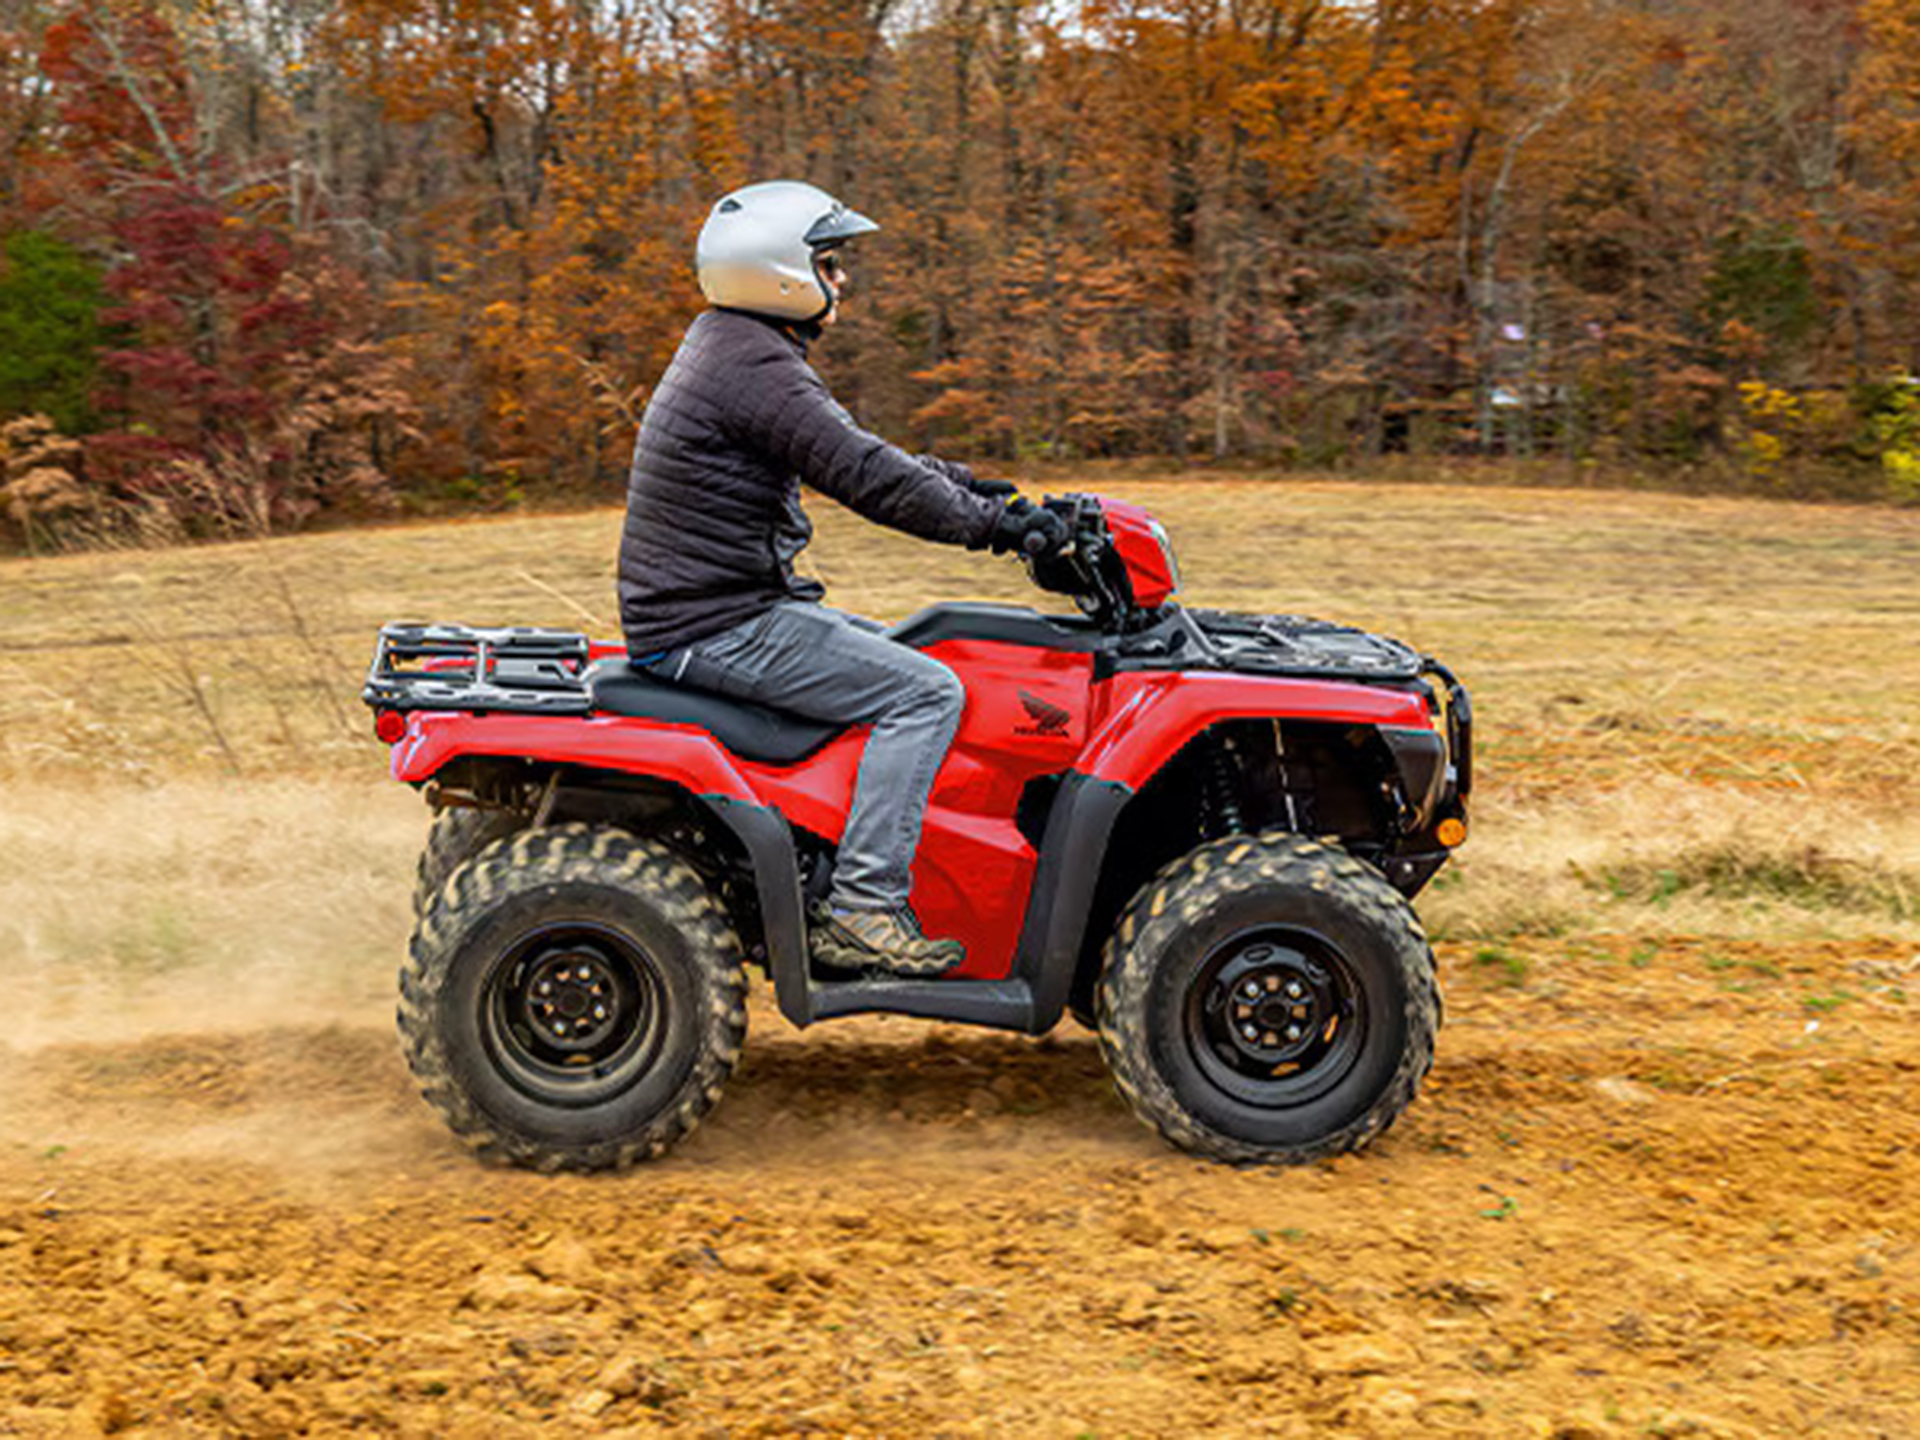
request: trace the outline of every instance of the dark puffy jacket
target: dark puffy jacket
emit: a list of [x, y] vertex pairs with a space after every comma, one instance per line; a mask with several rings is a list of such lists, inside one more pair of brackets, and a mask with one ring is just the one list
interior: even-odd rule
[[674, 649], [747, 621], [785, 599], [819, 600], [824, 592], [816, 582], [794, 576], [792, 564], [813, 533], [799, 501], [801, 480], [879, 523], [934, 541], [984, 546], [1003, 507], [1001, 502], [976, 496], [961, 483], [964, 470], [906, 453], [858, 427], [807, 363], [803, 343], [786, 329], [745, 313], [714, 309], [697, 316], [645, 409], [631, 472], [618, 578], [621, 616], [630, 653], [638, 657]]

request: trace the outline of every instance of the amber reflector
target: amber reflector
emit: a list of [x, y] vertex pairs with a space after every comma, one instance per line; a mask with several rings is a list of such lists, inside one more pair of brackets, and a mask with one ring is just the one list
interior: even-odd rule
[[1467, 834], [1467, 826], [1463, 819], [1456, 817], [1449, 817], [1441, 822], [1437, 828], [1437, 838], [1443, 846], [1454, 848], [1463, 843]]

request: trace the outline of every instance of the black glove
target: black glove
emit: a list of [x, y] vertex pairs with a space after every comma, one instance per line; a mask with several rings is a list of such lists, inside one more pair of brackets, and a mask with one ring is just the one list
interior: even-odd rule
[[1003, 499], [1016, 493], [1018, 487], [1010, 481], [980, 478], [965, 464], [930, 455], [916, 457], [924, 465], [937, 471], [950, 481], [976, 495], [986, 498]]
[[952, 469], [965, 475], [961, 482], [972, 494], [987, 498], [1002, 499], [1016, 494], [1018, 487], [1011, 481], [978, 477], [964, 466], [955, 465]]
[[1030, 555], [1056, 553], [1065, 547], [1071, 537], [1067, 523], [1052, 511], [1035, 506], [1023, 497], [1010, 503], [997, 521], [988, 541], [989, 547], [995, 555], [1016, 552]]

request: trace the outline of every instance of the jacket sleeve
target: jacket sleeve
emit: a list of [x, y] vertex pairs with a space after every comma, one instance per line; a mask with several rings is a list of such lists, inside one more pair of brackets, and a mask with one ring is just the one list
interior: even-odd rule
[[858, 426], [848, 412], [834, 400], [815, 372], [795, 353], [772, 347], [746, 366], [736, 404], [742, 438], [787, 467], [805, 483], [876, 522], [929, 540], [985, 547], [1003, 508], [999, 502], [975, 495], [946, 475]]
[[954, 484], [967, 487], [974, 477], [971, 468], [959, 462], [944, 459], [932, 454], [919, 454], [912, 457], [918, 464], [937, 472]]

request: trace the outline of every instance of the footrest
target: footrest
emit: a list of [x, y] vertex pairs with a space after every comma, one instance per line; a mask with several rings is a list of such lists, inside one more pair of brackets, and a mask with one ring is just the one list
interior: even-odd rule
[[1032, 988], [1021, 979], [990, 980], [952, 979], [919, 980], [901, 979], [863, 979], [837, 982], [813, 982], [809, 987], [813, 1019], [865, 1013], [893, 1013], [1027, 1032], [1031, 1029], [1033, 1014]]

